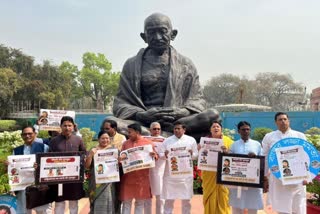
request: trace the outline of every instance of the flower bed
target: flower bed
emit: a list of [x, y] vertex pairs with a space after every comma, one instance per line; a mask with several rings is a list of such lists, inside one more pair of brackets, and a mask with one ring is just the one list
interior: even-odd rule
[[194, 160], [193, 163], [193, 178], [194, 178], [193, 182], [193, 186], [194, 194], [201, 194], [203, 193], [202, 186], [202, 179], [201, 177], [202, 173], [200, 169], [199, 171], [197, 164], [197, 160]]

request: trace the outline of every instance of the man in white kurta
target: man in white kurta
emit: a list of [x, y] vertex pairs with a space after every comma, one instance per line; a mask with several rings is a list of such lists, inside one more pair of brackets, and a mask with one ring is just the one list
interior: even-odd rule
[[[269, 188], [268, 199], [272, 206], [272, 209], [280, 213], [306, 214], [306, 188], [303, 184], [289, 185], [283, 185], [280, 179], [276, 179], [273, 175], [269, 176]], [[282, 112], [278, 112], [275, 116], [275, 122], [278, 128], [278, 130], [272, 132], [267, 134], [264, 138], [262, 142], [263, 151], [262, 153], [266, 156], [266, 160], [265, 175], [267, 175], [269, 171], [267, 158], [269, 151], [274, 144], [280, 140], [286, 138], [292, 137], [296, 138], [300, 138], [306, 140], [306, 138], [304, 134], [300, 132], [292, 130], [290, 127], [290, 123], [289, 118], [287, 114]], [[268, 180], [267, 176], [265, 177], [265, 184]], [[265, 192], [267, 189], [265, 186]]]
[[[164, 214], [172, 214], [174, 201], [176, 199], [182, 199], [182, 214], [189, 214], [191, 210], [191, 203], [190, 201], [193, 195], [193, 173], [184, 177], [175, 177], [170, 175], [169, 170], [169, 162], [167, 159], [163, 181], [163, 187], [162, 191], [161, 198], [165, 199]], [[168, 157], [170, 148], [182, 146], [181, 148], [185, 147], [185, 150], [191, 154], [192, 159], [196, 159], [198, 155], [197, 145], [196, 140], [192, 137], [184, 134], [186, 130], [186, 128], [184, 124], [177, 122], [174, 125], [174, 135], [166, 139], [163, 143], [161, 149], [164, 151], [165, 157]]]
[[[257, 214], [259, 209], [263, 209], [263, 205], [262, 190], [261, 188], [241, 188], [241, 187], [233, 188], [230, 187], [229, 194], [229, 203], [232, 208], [232, 214], [243, 214], [246, 208], [248, 214]], [[237, 126], [238, 128], [238, 132], [241, 138], [233, 143], [229, 152], [237, 154], [243, 154], [251, 156], [261, 155], [261, 144], [257, 141], [250, 139], [250, 135], [251, 127], [250, 123], [246, 121], [240, 121]], [[240, 188], [242, 194], [238, 195], [239, 188]]]
[[[166, 159], [163, 153], [161, 156], [159, 149], [165, 139], [165, 138], [161, 136], [161, 127], [160, 123], [156, 122], [154, 122], [150, 124], [150, 140], [153, 141], [155, 148], [156, 152], [159, 154], [160, 158], [155, 162], [155, 166], [154, 168], [150, 168], [150, 180], [151, 192], [156, 198], [156, 214], [163, 214], [164, 210], [164, 206], [165, 200], [160, 198], [160, 196], [162, 191], [163, 183], [163, 177], [165, 168], [166, 160]], [[151, 199], [146, 203], [148, 203], [152, 204], [152, 200]]]

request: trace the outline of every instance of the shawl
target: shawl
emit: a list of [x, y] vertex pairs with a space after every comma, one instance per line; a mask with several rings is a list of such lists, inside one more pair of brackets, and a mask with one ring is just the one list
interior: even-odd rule
[[[200, 85], [199, 78], [197, 71], [191, 60], [181, 55], [172, 47], [170, 47], [170, 68], [164, 103], [162, 107], [172, 107], [187, 108], [192, 114], [201, 112], [205, 110], [205, 103]], [[119, 88], [113, 104], [113, 113], [117, 118], [124, 119], [130, 119], [135, 120], [135, 114], [138, 112], [142, 112], [148, 110], [141, 98], [141, 71], [144, 55], [148, 49], [141, 49], [136, 56], [128, 59], [125, 63], [121, 74]]]

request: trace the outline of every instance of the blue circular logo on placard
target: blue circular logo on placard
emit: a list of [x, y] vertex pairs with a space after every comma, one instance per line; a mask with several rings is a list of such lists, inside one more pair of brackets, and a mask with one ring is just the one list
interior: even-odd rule
[[281, 178], [281, 175], [279, 169], [279, 165], [276, 154], [276, 149], [279, 148], [287, 147], [292, 146], [302, 146], [305, 152], [308, 156], [310, 161], [308, 164], [310, 172], [311, 177], [312, 179], [318, 175], [320, 168], [320, 157], [319, 152], [312, 144], [305, 140], [298, 138], [285, 138], [275, 143], [270, 150], [268, 156], [268, 163], [270, 170], [275, 177], [279, 179]]
[[16, 198], [16, 197], [9, 195], [0, 195], [0, 211], [4, 212], [2, 213], [7, 213], [16, 214], [17, 205]]

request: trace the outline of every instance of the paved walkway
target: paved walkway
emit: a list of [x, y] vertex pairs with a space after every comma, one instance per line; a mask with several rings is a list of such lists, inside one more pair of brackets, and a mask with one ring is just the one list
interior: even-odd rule
[[[194, 214], [200, 214], [204, 212], [204, 210], [202, 202], [202, 195], [194, 195], [191, 201], [192, 206], [191, 209], [191, 213]], [[79, 210], [81, 211], [80, 214], [88, 214], [90, 209], [89, 206], [89, 202], [87, 198], [80, 200], [80, 205]], [[174, 214], [180, 214], [181, 212], [181, 202], [180, 200], [176, 200], [174, 206]], [[259, 211], [258, 214], [276, 214], [276, 212], [273, 212], [270, 207], [265, 206], [264, 209]], [[155, 213], [155, 198], [153, 198], [153, 204], [152, 209], [153, 207], [153, 213]], [[266, 200], [266, 196], [264, 193], [264, 203]]]

